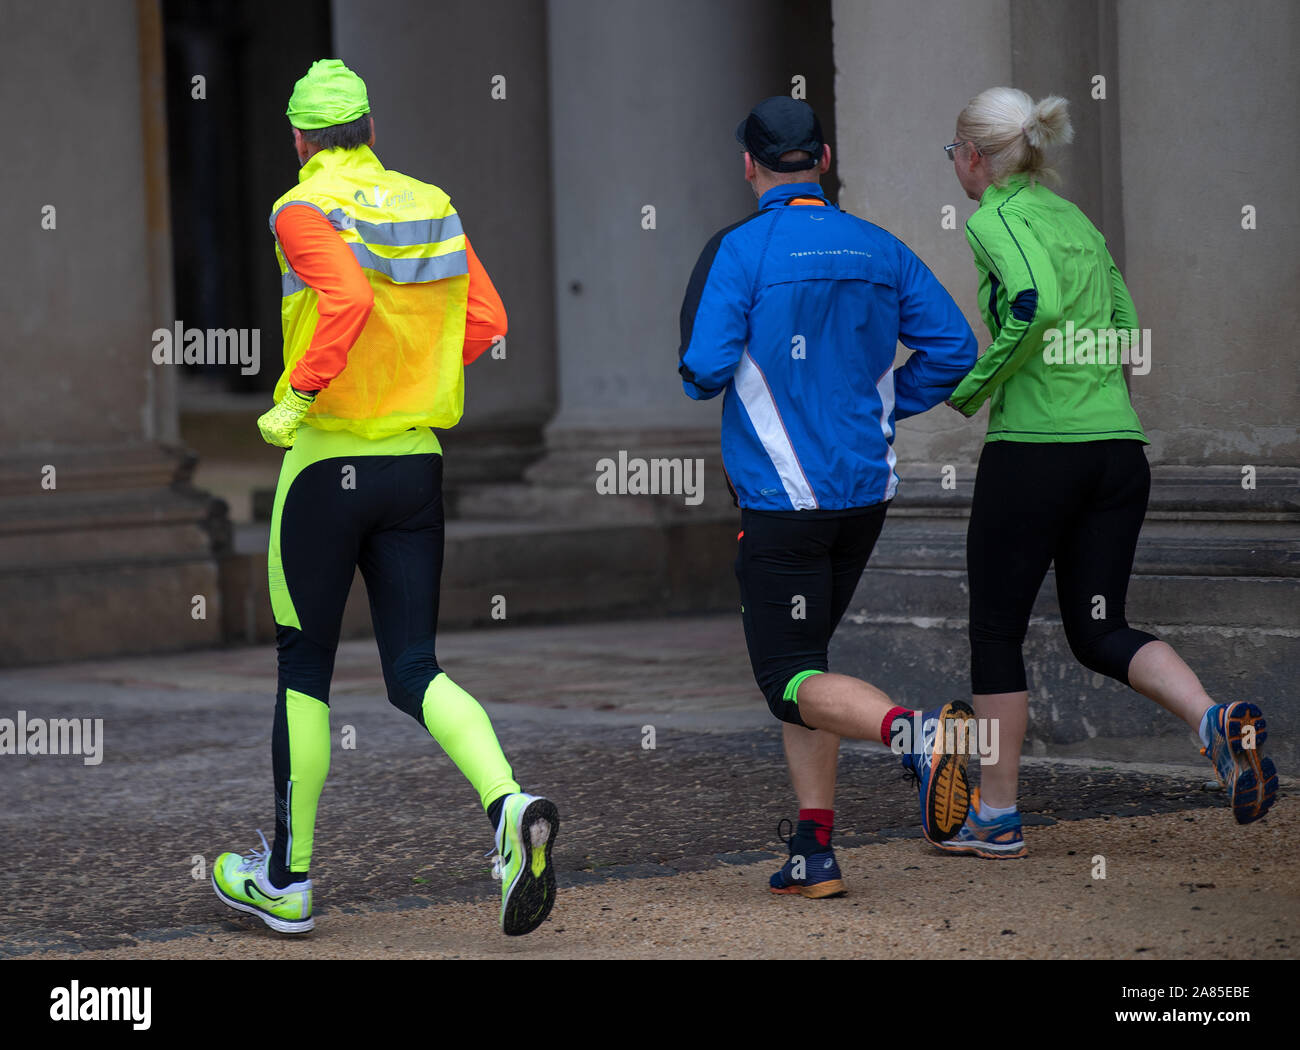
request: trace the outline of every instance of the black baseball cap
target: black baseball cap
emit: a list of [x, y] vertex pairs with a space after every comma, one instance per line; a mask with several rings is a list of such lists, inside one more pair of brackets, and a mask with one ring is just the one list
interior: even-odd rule
[[[769, 97], [757, 104], [746, 118], [737, 126], [736, 137], [756, 161], [771, 171], [790, 172], [815, 168], [821, 161], [824, 142], [821, 126], [815, 112], [806, 102], [783, 95]], [[782, 162], [780, 156], [789, 151], [807, 151], [812, 155], [810, 159]]]

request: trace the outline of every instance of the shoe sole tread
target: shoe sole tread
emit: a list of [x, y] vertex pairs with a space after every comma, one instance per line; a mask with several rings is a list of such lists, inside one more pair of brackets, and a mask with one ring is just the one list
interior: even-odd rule
[[[969, 755], [964, 749], [956, 754], [943, 751], [943, 743], [948, 739], [947, 724], [951, 720], [966, 721], [974, 717], [974, 710], [963, 701], [955, 701], [940, 709], [940, 724], [936, 732], [936, 747], [941, 750], [937, 757], [933, 756], [928, 795], [924, 803], [922, 830], [927, 840], [936, 845], [956, 834], [964, 824], [969, 810], [970, 792], [967, 770]], [[969, 735], [962, 730], [954, 739], [969, 739]]]
[[[1223, 719], [1223, 732], [1234, 767], [1232, 782], [1227, 785], [1230, 804], [1236, 821], [1241, 824], [1251, 823], [1263, 817], [1274, 803], [1278, 784], [1277, 772], [1273, 761], [1261, 753], [1262, 746], [1267, 739], [1267, 722], [1258, 706], [1248, 701], [1240, 701], [1226, 707]], [[1246, 729], [1249, 725], [1253, 731], [1253, 747], [1245, 746]]]
[[[559, 826], [558, 808], [547, 799], [533, 799], [520, 815], [518, 831], [525, 855], [520, 873], [504, 905], [502, 920], [503, 933], [512, 936], [519, 936], [531, 932], [543, 923], [549, 915], [554, 903], [556, 892], [554, 871], [551, 861], [551, 851]], [[539, 820], [549, 822], [549, 830], [545, 844], [534, 846], [530, 829]], [[539, 848], [545, 851], [542, 871], [539, 876], [533, 874], [533, 860], [535, 852]]]

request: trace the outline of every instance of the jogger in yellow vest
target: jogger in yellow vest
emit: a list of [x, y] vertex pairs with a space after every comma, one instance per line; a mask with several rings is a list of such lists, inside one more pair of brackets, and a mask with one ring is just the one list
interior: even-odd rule
[[268, 554], [270, 595], [276, 622], [279, 674], [272, 739], [277, 819], [274, 844], [244, 855], [224, 853], [213, 866], [213, 886], [222, 901], [287, 934], [312, 930], [310, 863], [317, 806], [330, 764], [329, 687], [347, 593], [358, 566], [365, 580], [389, 701], [427, 729], [475, 788], [495, 831], [494, 875], [502, 880], [501, 924], [506, 934], [526, 934], [546, 920], [555, 898], [555, 880], [550, 858], [559, 818], [553, 802], [521, 792], [483, 708], [438, 667], [435, 645], [443, 537], [441, 446], [431, 427], [451, 428], [463, 414], [463, 367], [505, 331], [504, 311], [443, 190], [383, 167], [373, 152], [374, 134], [364, 83], [339, 60], [322, 60], [297, 83], [287, 111], [302, 167], [297, 187], [276, 200], [270, 220], [280, 266], [285, 369], [275, 390], [276, 405], [257, 421], [265, 441], [287, 448], [276, 493]]

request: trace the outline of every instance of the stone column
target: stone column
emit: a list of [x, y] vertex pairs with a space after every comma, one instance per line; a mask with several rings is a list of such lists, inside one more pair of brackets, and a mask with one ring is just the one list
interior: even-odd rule
[[[695, 403], [685, 397], [676, 371], [681, 301], [693, 266], [710, 235], [754, 211], [754, 196], [743, 179], [742, 148], [734, 140], [735, 125], [761, 96], [791, 91], [791, 73], [829, 80], [830, 69], [787, 69], [797, 36], [781, 41], [781, 5], [763, 0], [716, 0], [711, 3], [555, 0], [548, 5], [559, 391], [558, 411], [547, 430], [548, 455], [528, 472], [537, 511], [596, 518], [705, 516], [732, 512], [718, 449], [720, 402]], [[617, 457], [703, 459], [705, 468], [704, 504], [688, 508], [680, 495], [621, 499], [595, 495], [596, 462]]]
[[5, 20], [8, 58], [0, 69], [0, 95], [9, 100], [18, 131], [0, 178], [11, 246], [0, 265], [7, 301], [5, 410], [0, 416], [0, 563], [0, 663], [58, 661], [112, 653], [170, 649], [220, 641], [222, 621], [217, 558], [225, 538], [225, 506], [187, 488], [193, 462], [177, 446], [173, 371], [153, 363], [153, 330], [172, 326], [159, 4], [152, 0], [91, 4], [54, 0], [9, 4]]
[[452, 0], [434, 5], [416, 0], [393, 0], [378, 4], [356, 0], [333, 0], [333, 33], [338, 55], [366, 80], [376, 128], [375, 152], [386, 166], [435, 184], [449, 193], [479, 258], [502, 296], [510, 322], [502, 359], [486, 354], [467, 369], [465, 419], [443, 436], [449, 490], [466, 482], [518, 480], [525, 465], [541, 453], [541, 429], [553, 413], [556, 399], [549, 121], [545, 6], [532, 0]]
[[[960, 306], [983, 346], [988, 341], [976, 300], [976, 274], [963, 231], [976, 203], [967, 200], [941, 147], [953, 141], [957, 115], [974, 93], [1013, 80], [1009, 0], [973, 0], [958, 4], [918, 4], [888, 0], [842, 0], [834, 5], [841, 192], [841, 207], [880, 226], [904, 241], [930, 268]], [[923, 491], [942, 493], [940, 467], [952, 464], [962, 482], [971, 481], [985, 416], [967, 422], [943, 407], [899, 423], [895, 441], [901, 498]], [[909, 352], [900, 347], [900, 363]]]
[[1230, 8], [1204, 1], [1121, 2], [1119, 6], [1119, 107], [1123, 122], [1123, 188], [1129, 285], [1142, 326], [1152, 328], [1151, 372], [1134, 380], [1134, 403], [1153, 442], [1153, 459], [1170, 464], [1279, 467], [1300, 465], [1300, 355], [1296, 348], [1300, 275], [1296, 246], [1300, 215], [1296, 184], [1300, 145], [1294, 133], [1300, 71], [1291, 56], [1300, 42], [1300, 11], [1286, 0], [1268, 0]]

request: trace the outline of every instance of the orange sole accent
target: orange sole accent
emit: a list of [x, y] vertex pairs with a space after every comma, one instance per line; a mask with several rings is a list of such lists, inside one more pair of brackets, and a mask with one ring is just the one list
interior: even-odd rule
[[822, 899], [846, 895], [847, 891], [842, 880], [830, 880], [811, 887], [795, 886], [779, 889], [769, 886], [769, 892], [778, 895], [799, 895], [811, 899]]
[[948, 722], [962, 723], [973, 719], [973, 712], [955, 711], [948, 704], [941, 713], [940, 724], [936, 733], [936, 755], [932, 760], [935, 769], [931, 781], [931, 794], [926, 803], [933, 817], [932, 826], [935, 837], [928, 840], [935, 843], [949, 839], [958, 832], [965, 821], [970, 802], [970, 792], [966, 769], [970, 754], [963, 750], [956, 754], [942, 752], [947, 740], [970, 742], [966, 726], [960, 724], [955, 734], [948, 734]]
[[[1250, 772], [1254, 782], [1254, 801], [1240, 806], [1248, 814], [1250, 823], [1263, 816], [1274, 802], [1277, 784], [1276, 773], [1270, 778], [1264, 769], [1260, 746], [1267, 738], [1267, 728], [1261, 732], [1254, 729], [1257, 724], [1268, 725], [1263, 715], [1253, 705], [1234, 719], [1229, 719], [1225, 728], [1235, 765], [1240, 769], [1240, 762], [1244, 762]], [[1243, 746], [1247, 726], [1251, 727], [1257, 744], [1249, 749]], [[1230, 800], [1235, 815], [1240, 803], [1233, 796]], [[1228, 711], [1232, 710], [1237, 705], [1229, 704]]]
[[845, 895], [846, 891], [843, 881], [838, 879], [819, 883], [813, 886], [800, 888], [802, 896], [811, 899], [821, 899]]

